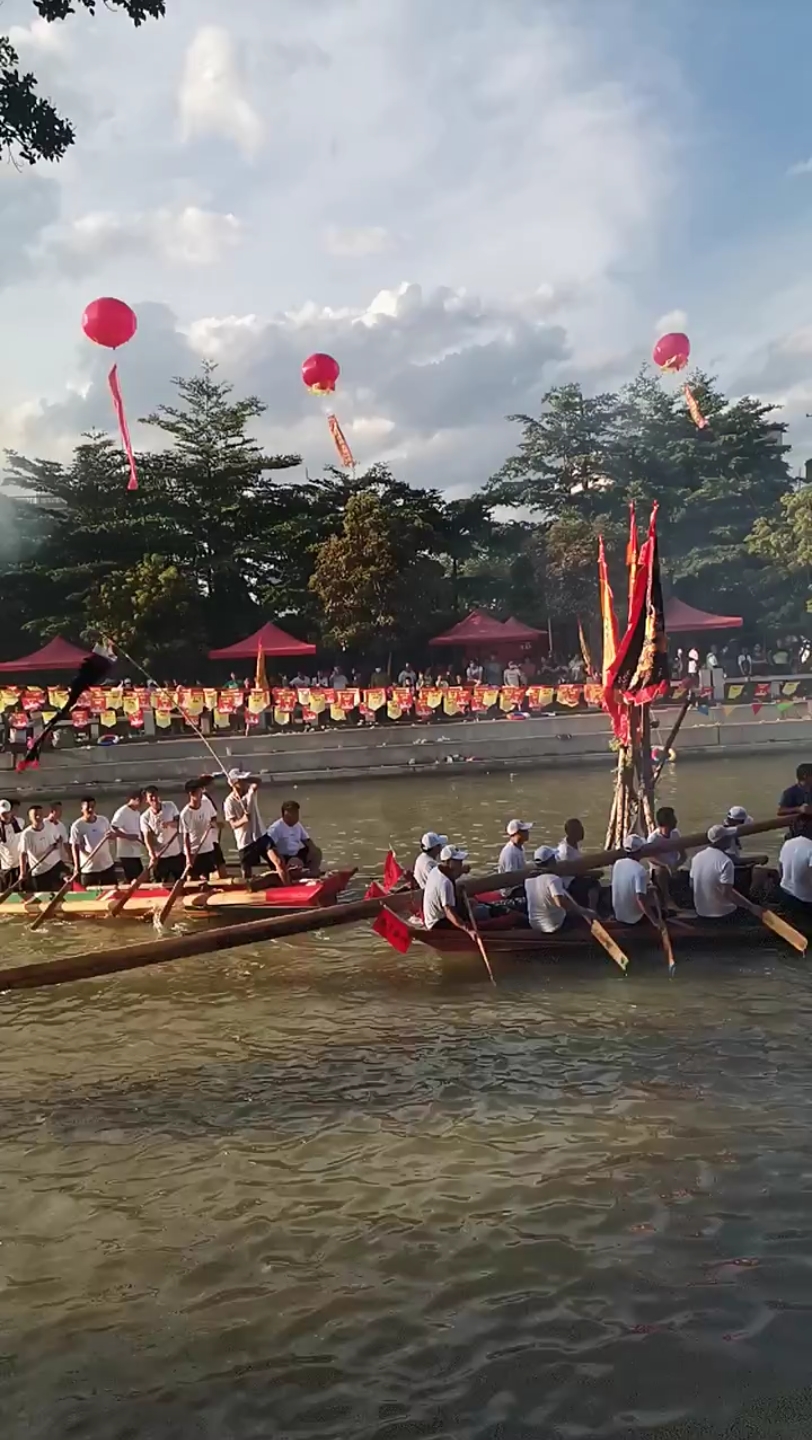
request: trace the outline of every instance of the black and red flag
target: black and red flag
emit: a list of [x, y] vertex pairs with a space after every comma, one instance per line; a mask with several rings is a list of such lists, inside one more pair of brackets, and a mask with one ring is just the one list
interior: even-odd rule
[[103, 683], [108, 677], [116, 662], [116, 654], [107, 643], [99, 643], [83, 661], [70, 684], [67, 701], [51, 718], [41, 733], [28, 747], [23, 757], [17, 762], [16, 769], [20, 771], [36, 766], [46, 738], [55, 730], [60, 721], [68, 716], [86, 690]]
[[659, 560], [656, 521], [658, 508], [656, 503], [652, 509], [647, 537], [636, 558], [633, 588], [630, 599], [629, 624], [605, 677], [605, 689], [630, 704], [643, 705], [668, 695], [670, 675]]

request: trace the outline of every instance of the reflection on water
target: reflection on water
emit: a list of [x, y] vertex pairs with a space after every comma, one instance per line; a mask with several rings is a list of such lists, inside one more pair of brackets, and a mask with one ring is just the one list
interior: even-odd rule
[[[4, 997], [0, 1112], [0, 1397], [9, 1440], [211, 1437], [449, 1437], [807, 1435], [812, 1431], [807, 1355], [812, 1302], [810, 981], [804, 961], [774, 948], [684, 964], [670, 984], [656, 961], [624, 980], [607, 960], [567, 970], [511, 967], [494, 993], [471, 962], [447, 971], [424, 949], [400, 959], [364, 930], [339, 931], [63, 989]], [[420, 831], [436, 827], [468, 841], [478, 866], [494, 859], [500, 825], [515, 812], [535, 818], [544, 839], [574, 810], [598, 839], [606, 816], [602, 779], [591, 772], [316, 789], [302, 797], [327, 855], [377, 870], [389, 840], [410, 858]], [[665, 786], [688, 830], [737, 802], [766, 814], [790, 767], [763, 762], [683, 768]], [[101, 927], [55, 927], [28, 940], [8, 923], [1, 930], [6, 957], [108, 943]]]

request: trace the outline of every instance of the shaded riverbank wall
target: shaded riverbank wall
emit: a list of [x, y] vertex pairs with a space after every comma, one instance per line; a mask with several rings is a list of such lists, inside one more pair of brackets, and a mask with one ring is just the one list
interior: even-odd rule
[[[429, 725], [405, 725], [339, 729], [308, 733], [232, 736], [210, 742], [225, 769], [244, 768], [281, 787], [321, 781], [376, 779], [437, 771], [471, 774], [539, 768], [614, 767], [607, 717], [596, 714]], [[84, 790], [116, 792], [151, 782], [176, 790], [191, 776], [215, 770], [211, 753], [198, 738], [193, 736], [46, 753], [38, 770], [14, 774], [12, 756], [5, 755], [4, 790], [24, 796], [59, 796]], [[706, 716], [691, 711], [685, 718], [676, 747], [678, 757], [695, 758], [787, 752], [788, 778], [801, 759], [812, 759], [812, 720], [803, 701], [781, 716], [766, 706], [755, 718], [750, 706], [712, 708]], [[668, 708], [658, 711], [654, 743], [666, 738], [678, 711]]]

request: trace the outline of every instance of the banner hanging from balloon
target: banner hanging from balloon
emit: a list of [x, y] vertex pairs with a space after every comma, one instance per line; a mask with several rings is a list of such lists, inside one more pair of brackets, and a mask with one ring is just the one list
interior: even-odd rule
[[[320, 397], [325, 397], [334, 393], [341, 372], [339, 364], [331, 355], [321, 352], [316, 352], [308, 357], [303, 363], [301, 373], [303, 383], [311, 393]], [[355, 469], [355, 461], [335, 413], [327, 412], [327, 423], [342, 465], [351, 469]]]
[[[687, 335], [681, 332], [671, 332], [660, 337], [654, 347], [652, 357], [654, 363], [660, 370], [670, 373], [679, 372], [687, 366], [691, 352], [690, 340]], [[688, 411], [695, 425], [701, 430], [707, 429], [709, 423], [703, 414], [690, 386], [686, 384], [682, 387]]]
[[[82, 327], [85, 334], [92, 342], [106, 348], [115, 350], [132, 339], [137, 329], [137, 318], [134, 311], [124, 302], [113, 297], [101, 297], [87, 305], [82, 318]], [[115, 363], [107, 376], [123, 446], [129, 465], [128, 491], [136, 491], [138, 487], [137, 470], [118, 377], [117, 366]]]
[[338, 453], [342, 463], [346, 468], [355, 468], [355, 460], [336, 416], [332, 413], [327, 416], [328, 425]]

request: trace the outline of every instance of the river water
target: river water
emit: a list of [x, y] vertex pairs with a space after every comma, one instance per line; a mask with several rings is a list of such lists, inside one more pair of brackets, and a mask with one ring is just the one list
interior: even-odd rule
[[[400, 959], [366, 930], [352, 928], [54, 990], [2, 996], [0, 1143], [0, 1413], [4, 1440], [247, 1440], [252, 1437], [406, 1440], [410, 1437], [603, 1437], [808, 1436], [812, 1431], [808, 1354], [812, 1324], [812, 1142], [810, 1138], [812, 985], [806, 963], [782, 947], [682, 964], [673, 983], [653, 961], [624, 980], [608, 960], [567, 970], [514, 966], [492, 991], [475, 961], [447, 971], [421, 946]], [[566, 814], [581, 813], [592, 847], [602, 842], [609, 782], [592, 770], [316, 787], [298, 796], [329, 861], [356, 860], [367, 875], [378, 872], [389, 841], [409, 860], [423, 828], [441, 828], [469, 845], [477, 869], [492, 863], [511, 814], [538, 821], [534, 837], [555, 839]], [[731, 802], [767, 815], [795, 764], [760, 759], [675, 767], [662, 784], [686, 831], [720, 817]], [[3, 957], [35, 958], [110, 941], [98, 926], [56, 926], [27, 939], [9, 921], [2, 930]], [[122, 932], [122, 943], [145, 937], [136, 925]]]

